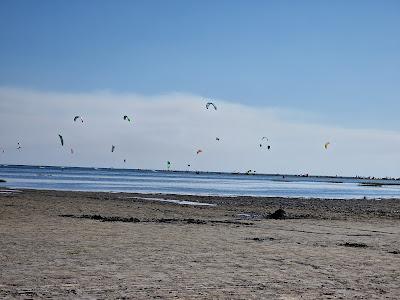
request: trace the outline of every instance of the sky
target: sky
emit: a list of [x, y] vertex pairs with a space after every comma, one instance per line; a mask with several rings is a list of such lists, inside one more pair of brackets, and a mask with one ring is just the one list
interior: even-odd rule
[[[9, 151], [0, 157], [0, 163], [96, 165], [114, 166], [116, 157], [104, 157], [101, 151], [90, 154], [90, 147], [73, 160], [59, 155], [57, 147], [51, 156], [42, 152], [52, 144], [56, 130], [78, 135], [72, 140], [82, 148], [88, 138], [94, 146], [100, 138], [106, 149], [112, 141], [127, 152], [116, 155], [119, 161], [131, 151], [134, 159], [129, 167], [162, 168], [166, 159], [174, 158], [177, 168], [184, 168], [192, 154], [199, 146], [205, 150], [196, 168], [204, 170], [256, 169], [262, 172], [316, 173], [320, 174], [400, 176], [400, 123], [398, 119], [400, 87], [400, 3], [396, 1], [111, 1], [5, 1], [0, 1], [0, 147], [13, 149], [18, 139], [31, 147], [25, 156]], [[69, 121], [76, 114], [82, 114], [99, 126], [93, 127], [88, 121], [84, 128], [92, 138], [76, 133], [76, 126]], [[273, 150], [266, 154], [246, 147], [258, 143], [259, 135], [273, 136]], [[115, 133], [127, 129], [121, 123], [121, 114], [129, 112], [138, 120], [134, 127], [114, 141]], [[205, 99], [212, 99], [220, 107], [216, 114], [204, 113]], [[215, 131], [225, 135], [218, 147], [208, 134]], [[115, 116], [103, 125], [100, 120], [115, 110]], [[330, 152], [326, 153], [322, 146], [328, 140], [332, 142]], [[125, 144], [124, 139], [140, 141], [141, 147], [134, 142]]]

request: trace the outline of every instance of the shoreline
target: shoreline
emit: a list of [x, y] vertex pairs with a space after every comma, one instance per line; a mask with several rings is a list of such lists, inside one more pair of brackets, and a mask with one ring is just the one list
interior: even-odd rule
[[[165, 195], [195, 197], [227, 198], [252, 198], [275, 199], [311, 200], [342, 201], [363, 201], [367, 200], [372, 201], [395, 200], [400, 200], [400, 194], [398, 197], [394, 196], [381, 196], [377, 197], [367, 196], [348, 198], [317, 197], [309, 196], [311, 197], [293, 196], [278, 196], [270, 195], [272, 196], [244, 195], [220, 194], [192, 193], [194, 194], [186, 193], [168, 193], [152, 191], [144, 192], [121, 191], [101, 190], [88, 190], [80, 189], [82, 190], [75, 189], [77, 190], [46, 188], [32, 188], [28, 187], [8, 186], [0, 183], [0, 188], [5, 190], [10, 189], [15, 189], [29, 191], [45, 191], [81, 193], [94, 193], [117, 194], [145, 196], [154, 195]], [[371, 186], [369, 185], [361, 185], [367, 188]], [[392, 184], [382, 185], [383, 186], [389, 186]], [[376, 187], [376, 185], [370, 185], [373, 187]]]
[[[320, 178], [352, 180], [359, 180], [380, 181], [399, 181], [399, 183], [389, 184], [392, 185], [400, 185], [400, 177], [396, 178], [388, 177], [362, 176], [350, 176], [342, 175], [344, 176], [334, 175], [324, 175], [302, 174], [266, 173], [249, 172], [247, 171], [240, 172], [234, 171], [230, 172], [226, 171], [209, 171], [187, 170], [179, 170], [157, 169], [124, 168], [104, 167], [93, 167], [71, 166], [29, 165], [1, 164], [0, 163], [0, 167], [33, 167], [41, 169], [51, 168], [70, 169], [85, 169], [104, 170], [127, 171], [149, 172], [172, 173], [186, 173], [199, 175], [206, 174], [227, 175], [250, 176], [268, 176], [279, 177], [310, 178], [314, 178], [318, 179]], [[332, 183], [344, 183], [339, 181], [335, 182]], [[384, 182], [383, 185], [387, 185]]]
[[[261, 197], [222, 197], [164, 194], [77, 192], [30, 190], [0, 194], [0, 267], [2, 274], [0, 281], [0, 298], [82, 298], [181, 299], [248, 299], [252, 298], [285, 299], [341, 299], [346, 298], [399, 299], [400, 289], [400, 200], [351, 200], [297, 199]], [[171, 200], [213, 204], [197, 206], [151, 200], [142, 198], [161, 198]], [[278, 209], [284, 209], [286, 218], [277, 220], [270, 217]]]

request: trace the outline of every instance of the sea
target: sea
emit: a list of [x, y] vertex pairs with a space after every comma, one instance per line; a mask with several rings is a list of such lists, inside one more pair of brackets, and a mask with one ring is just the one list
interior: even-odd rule
[[143, 170], [100, 168], [68, 167], [47, 166], [0, 165], [0, 178], [7, 182], [0, 182], [0, 188], [53, 190], [76, 191], [155, 193], [225, 196], [249, 196], [340, 199], [371, 199], [400, 198], [400, 180], [381, 179], [377, 180], [345, 177], [304, 176], [290, 175], [259, 174], [255, 175], [208, 172], [197, 172], [154, 170]]

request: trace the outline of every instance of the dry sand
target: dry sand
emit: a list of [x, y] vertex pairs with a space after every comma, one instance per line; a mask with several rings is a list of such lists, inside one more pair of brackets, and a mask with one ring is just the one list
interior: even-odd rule
[[[97, 299], [132, 298], [195, 299], [400, 299], [400, 200], [315, 200], [247, 197], [229, 198], [185, 196], [39, 191], [24, 190], [20, 193], [0, 193], [0, 298], [64, 298]], [[173, 203], [144, 200], [140, 197], [162, 198], [210, 203], [217, 206], [185, 206]], [[268, 215], [279, 208], [284, 208], [289, 219], [281, 220], [268, 219]]]

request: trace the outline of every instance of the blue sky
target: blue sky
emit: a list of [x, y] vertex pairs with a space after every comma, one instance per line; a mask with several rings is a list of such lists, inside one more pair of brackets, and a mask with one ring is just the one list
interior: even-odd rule
[[400, 130], [397, 114], [400, 108], [400, 2], [395, 1], [181, 1], [0, 1], [0, 86], [25, 87], [42, 90], [75, 91], [111, 90], [118, 92], [132, 92], [152, 95], [173, 92], [185, 92], [257, 106], [270, 106], [297, 109], [320, 114], [326, 122], [363, 128], [379, 128]]

